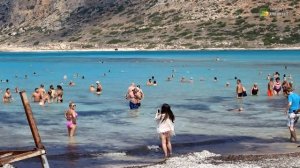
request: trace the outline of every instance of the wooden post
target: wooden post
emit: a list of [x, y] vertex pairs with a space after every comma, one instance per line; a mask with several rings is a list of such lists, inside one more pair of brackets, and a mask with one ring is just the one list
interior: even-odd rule
[[[37, 125], [36, 127], [35, 119], [34, 119], [30, 104], [29, 103], [27, 96], [25, 91], [21, 91], [20, 94], [21, 99], [23, 104], [26, 115], [31, 131], [36, 147], [36, 148], [41, 149], [45, 149], [45, 148], [42, 143], [41, 140], [38, 130]], [[40, 156], [41, 161], [44, 168], [49, 168], [49, 165], [45, 154], [44, 154]]]
[[38, 149], [44, 149], [44, 147], [41, 141], [40, 134], [39, 136], [38, 130], [36, 125], [35, 120], [32, 113], [31, 107], [27, 98], [26, 93], [25, 91], [21, 91], [20, 94], [21, 98], [24, 108], [26, 115], [31, 131], [35, 144]]

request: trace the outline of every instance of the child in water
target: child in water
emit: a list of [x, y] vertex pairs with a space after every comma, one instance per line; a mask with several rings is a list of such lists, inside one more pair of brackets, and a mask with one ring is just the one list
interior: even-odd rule
[[159, 108], [158, 110], [155, 117], [155, 118], [157, 121], [157, 131], [159, 134], [161, 141], [162, 148], [164, 152], [165, 158], [169, 157], [173, 154], [172, 153], [171, 136], [175, 135], [174, 128], [174, 124], [175, 117], [172, 111], [170, 106], [167, 104], [163, 104], [160, 110]]

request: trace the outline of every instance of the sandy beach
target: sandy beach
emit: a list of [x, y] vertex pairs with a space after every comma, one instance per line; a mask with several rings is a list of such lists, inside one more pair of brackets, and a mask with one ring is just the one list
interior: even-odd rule
[[7, 45], [1, 45], [0, 48], [0, 52], [73, 52], [77, 52], [98, 51], [171, 51], [190, 50], [190, 51], [199, 50], [215, 51], [222, 50], [300, 50], [300, 47], [293, 47], [273, 48], [213, 48], [193, 49], [170, 49], [158, 48], [154, 49], [136, 48], [123, 48], [125, 47], [117, 48], [94, 48], [86, 49], [74, 47], [72, 47], [67, 44], [62, 43], [60, 44], [55, 44], [36, 47], [21, 46]]

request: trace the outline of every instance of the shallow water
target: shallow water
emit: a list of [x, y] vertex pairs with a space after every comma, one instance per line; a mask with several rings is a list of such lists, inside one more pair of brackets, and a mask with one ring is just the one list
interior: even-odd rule
[[[163, 103], [169, 103], [176, 117], [175, 126], [176, 135], [173, 139], [174, 153], [179, 154], [206, 149], [221, 153], [246, 152], [256, 150], [243, 144], [248, 143], [264, 144], [273, 143], [286, 143], [288, 135], [284, 113], [285, 100], [283, 96], [268, 98], [266, 95], [267, 75], [278, 71], [282, 75], [292, 74], [295, 91], [299, 91], [300, 61], [300, 51], [172, 51], [150, 52], [121, 52], [78, 52], [0, 53], [0, 79], [4, 80], [9, 79], [8, 83], [0, 83], [0, 89], [5, 90], [8, 86], [13, 91], [15, 87], [26, 90], [29, 97], [35, 88], [43, 83], [48, 91], [50, 84], [56, 85], [73, 80], [76, 84], [73, 88], [63, 84], [64, 92], [64, 104], [47, 104], [44, 108], [35, 103], [31, 104], [43, 142], [47, 149], [50, 164], [54, 167], [107, 167], [121, 165], [143, 164], [155, 162], [162, 157], [162, 152], [159, 148], [160, 142], [156, 134], [154, 116], [157, 108]], [[33, 143], [19, 95], [13, 92], [14, 101], [10, 104], [0, 104], [0, 131], [1, 137], [0, 148], [5, 149], [33, 147]], [[72, 139], [68, 139], [65, 124], [64, 111], [68, 106], [68, 101], [74, 101], [77, 105], [77, 111], [79, 115], [77, 135]], [[131, 82], [141, 85], [145, 96], [141, 108], [137, 111], [130, 111], [124, 96]], [[235, 98], [235, 77], [240, 78], [248, 91], [248, 96], [241, 102]], [[101, 81], [104, 90], [101, 96], [92, 95], [88, 90], [90, 84], [94, 84], [97, 80]], [[260, 86], [260, 96], [250, 96], [249, 91], [254, 82]], [[21, 166], [39, 167], [38, 161], [31, 160], [17, 164]], [[155, 87], [147, 87], [146, 82], [153, 75], [159, 84]], [[193, 77], [194, 83], [180, 83], [179, 79], [183, 76], [188, 79]], [[245, 108], [243, 112], [229, 111], [241, 106]], [[172, 81], [166, 81], [167, 77], [171, 75], [174, 70]], [[63, 75], [67, 75], [68, 79], [64, 82]], [[230, 82], [230, 87], [225, 87], [226, 82]], [[213, 81], [214, 77], [218, 77], [218, 81]], [[222, 150], [215, 146], [223, 146]]]

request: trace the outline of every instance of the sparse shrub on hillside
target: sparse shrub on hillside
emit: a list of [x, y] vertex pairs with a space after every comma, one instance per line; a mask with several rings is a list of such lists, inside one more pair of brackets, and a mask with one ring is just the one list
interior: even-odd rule
[[153, 13], [153, 14], [149, 16], [149, 18], [151, 21], [155, 26], [160, 25], [162, 20], [163, 20], [163, 17], [158, 13], [160, 12], [157, 12]]
[[221, 22], [221, 21], [217, 23], [218, 27], [220, 27], [221, 28], [226, 26], [226, 22]]
[[186, 44], [182, 44], [182, 46], [187, 47], [189, 47], [193, 45], [192, 43], [184, 43]]
[[178, 38], [174, 36], [170, 36], [165, 42], [170, 42], [176, 40], [178, 40]]
[[93, 48], [95, 46], [90, 44], [86, 44], [81, 46], [83, 47], [81, 48]]
[[132, 27], [125, 27], [127, 28], [123, 28], [126, 30], [121, 33], [122, 35], [126, 35], [134, 33], [136, 30], [136, 28]]
[[139, 25], [144, 24], [144, 18], [141, 16], [135, 16], [137, 17], [132, 17], [134, 18], [130, 19], [128, 23], [134, 22], [134, 23]]
[[269, 4], [264, 4], [266, 5], [260, 5], [262, 6], [255, 7], [251, 9], [251, 13], [257, 13], [261, 12], [262, 9], [269, 10], [270, 10]]
[[193, 35], [187, 35], [189, 36], [185, 36], [184, 39], [192, 39], [193, 37]]
[[122, 43], [130, 41], [128, 40], [114, 39], [113, 39], [109, 41], [108, 40], [107, 44], [115, 44]]
[[290, 26], [288, 24], [284, 29], [283, 33], [284, 32], [290, 32], [291, 30]]
[[300, 1], [300, 0], [292, 0], [292, 1], [289, 5], [289, 6], [293, 6], [297, 5]]
[[146, 37], [149, 39], [154, 38], [154, 36], [150, 35]]
[[69, 38], [68, 42], [72, 42], [77, 41], [83, 37], [78, 36], [80, 37], [73, 37]]
[[147, 27], [145, 28], [137, 29], [136, 33], [146, 33], [151, 31], [153, 29], [149, 27]]
[[263, 39], [264, 45], [269, 45], [279, 43], [280, 38], [275, 35], [277, 34], [273, 33], [268, 33], [264, 35]]
[[215, 36], [217, 37], [212, 37], [212, 40], [221, 41], [227, 40], [225, 39], [227, 38], [220, 36]]
[[235, 11], [234, 14], [234, 15], [238, 15], [242, 14], [244, 10], [243, 9], [239, 9]]
[[188, 48], [190, 49], [200, 49], [202, 47], [199, 45], [193, 45]]
[[108, 34], [111, 35], [116, 35], [120, 32], [116, 31], [112, 31]]
[[183, 37], [188, 35], [192, 33], [192, 31], [188, 29], [185, 29], [182, 33], [178, 34], [179, 37]]
[[135, 24], [139, 25], [143, 25], [144, 23], [144, 21], [143, 21], [139, 20], [141, 21], [136, 21]]
[[118, 6], [116, 12], [115, 11], [116, 14], [121, 12], [125, 10], [125, 7], [123, 5], [119, 5], [121, 6]]
[[268, 25], [267, 24], [266, 29], [271, 32], [275, 32], [277, 27], [277, 25], [273, 23], [272, 23]]
[[147, 49], [152, 49], [156, 47], [158, 45], [154, 43], [150, 43], [146, 48]]
[[160, 13], [159, 12], [155, 12], [148, 16], [149, 20], [150, 19], [154, 17], [156, 17], [160, 15]]
[[300, 43], [300, 34], [298, 33], [293, 33], [288, 36], [286, 36], [280, 39], [280, 43], [283, 44], [288, 44], [288, 45]]
[[33, 44], [33, 46], [39, 45], [40, 42], [39, 41], [35, 41]]
[[242, 28], [245, 29], [251, 28], [256, 26], [256, 24], [253, 24], [245, 23]]
[[245, 22], [245, 18], [244, 20], [243, 18], [239, 16], [240, 17], [236, 18], [235, 23], [235, 25], [240, 25], [244, 23]]
[[65, 31], [61, 33], [60, 37], [64, 37], [68, 36], [68, 31]]
[[110, 27], [113, 28], [111, 27], [115, 28], [119, 28], [123, 26], [125, 24], [123, 23], [119, 23], [117, 24], [112, 24], [108, 27]]
[[175, 32], [178, 32], [182, 30], [182, 28], [178, 25], [176, 25], [174, 29]]
[[258, 35], [259, 37], [259, 31], [258, 33], [256, 29], [249, 31], [245, 33], [243, 33], [243, 37], [247, 40], [249, 41], [253, 41], [253, 40], [257, 39]]
[[212, 31], [207, 34], [209, 36], [222, 36], [223, 34], [223, 33], [216, 31], [218, 30], [213, 29], [209, 30]]
[[200, 36], [198, 36], [193, 39], [197, 41], [199, 40], [203, 40], [204, 38]]
[[89, 39], [89, 42], [101, 42], [101, 39], [96, 37], [93, 37]]
[[184, 18], [179, 16], [180, 15], [175, 15], [172, 20], [173, 24], [174, 22], [178, 22]]
[[151, 8], [158, 3], [158, 0], [152, 0], [150, 1], [146, 1], [149, 2], [145, 4], [145, 6], [147, 10]]
[[133, 17], [131, 15], [135, 14], [135, 11], [132, 9], [130, 9], [128, 10], [122, 14], [127, 15], [127, 18]]

